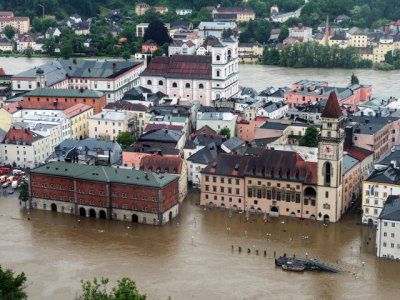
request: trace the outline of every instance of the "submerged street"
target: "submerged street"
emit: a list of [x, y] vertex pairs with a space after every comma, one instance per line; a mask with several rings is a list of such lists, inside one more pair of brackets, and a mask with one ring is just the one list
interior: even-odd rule
[[[54, 294], [59, 299], [73, 299], [80, 287], [80, 280], [104, 276], [109, 277], [112, 282], [124, 276], [129, 276], [136, 282], [140, 291], [147, 294], [149, 299], [165, 299], [170, 296], [174, 299], [227, 299], [312, 298], [393, 299], [397, 297], [400, 272], [400, 262], [375, 258], [375, 241], [374, 230], [369, 231], [367, 226], [357, 225], [358, 215], [345, 215], [339, 223], [325, 226], [320, 222], [282, 218], [270, 218], [268, 223], [264, 223], [262, 215], [250, 215], [249, 222], [245, 222], [245, 215], [236, 213], [230, 214], [228, 210], [206, 209], [195, 204], [199, 195], [192, 192], [181, 207], [180, 215], [167, 225], [160, 227], [123, 222], [94, 219], [34, 210], [29, 213], [30, 221], [24, 209], [20, 209], [16, 194], [10, 196], [0, 195], [0, 264], [17, 272], [26, 272], [28, 279], [28, 294], [30, 299], [54, 299]], [[285, 254], [303, 258], [316, 258], [323, 262], [337, 266], [346, 271], [340, 274], [311, 272], [299, 273], [284, 272], [274, 265], [274, 250], [277, 256]], [[366, 245], [369, 235], [372, 241]], [[240, 245], [242, 252], [237, 252]]]

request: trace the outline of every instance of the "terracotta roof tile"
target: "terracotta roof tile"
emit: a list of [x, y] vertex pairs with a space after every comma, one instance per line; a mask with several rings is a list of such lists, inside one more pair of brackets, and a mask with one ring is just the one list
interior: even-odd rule
[[332, 118], [337, 119], [343, 116], [336, 93], [335, 92], [331, 92], [328, 99], [326, 104], [324, 110], [321, 115], [322, 118]]
[[13, 144], [19, 144], [23, 145], [24, 143], [27, 145], [32, 145], [32, 143], [44, 137], [32, 131], [28, 128], [29, 129], [22, 129], [10, 128], [8, 132], [6, 134], [2, 142], [3, 143], [8, 142], [6, 143]]
[[166, 156], [158, 154], [154, 154], [143, 157], [140, 163], [140, 168], [143, 168], [144, 171], [161, 172], [161, 173], [166, 172], [168, 173], [181, 174], [183, 161], [180, 157], [174, 156]]
[[150, 63], [148, 67], [142, 74], [142, 76], [151, 76], [155, 75], [168, 77], [171, 78], [185, 78], [190, 79], [194, 78], [201, 79], [211, 79], [212, 74], [211, 63], [211, 56], [183, 55], [174, 55], [170, 57], [155, 57]]

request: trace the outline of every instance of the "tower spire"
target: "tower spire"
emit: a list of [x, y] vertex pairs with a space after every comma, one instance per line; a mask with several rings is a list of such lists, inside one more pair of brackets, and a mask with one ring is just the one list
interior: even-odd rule
[[325, 30], [324, 43], [326, 47], [329, 43], [330, 30], [329, 21], [329, 15], [327, 15], [326, 20], [325, 26]]

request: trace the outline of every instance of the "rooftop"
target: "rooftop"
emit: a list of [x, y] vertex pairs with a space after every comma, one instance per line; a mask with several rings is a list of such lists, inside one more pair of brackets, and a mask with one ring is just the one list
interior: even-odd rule
[[350, 155], [347, 154], [343, 156], [343, 166], [342, 175], [344, 175], [360, 162], [359, 160], [355, 158]]
[[179, 141], [183, 134], [182, 132], [173, 130], [163, 129], [158, 129], [160, 130], [156, 130], [148, 132], [142, 135], [139, 139], [139, 141], [147, 141], [164, 142], [175, 143]]
[[211, 56], [185, 55], [172, 55], [174, 56], [167, 57], [159, 56], [154, 58], [150, 63], [146, 70], [142, 74], [141, 76], [164, 76], [168, 78], [203, 79], [211, 79], [212, 75], [211, 62]]
[[384, 204], [383, 208], [378, 218], [384, 220], [396, 221], [400, 221], [400, 197], [396, 195], [390, 195], [384, 203]]
[[127, 112], [123, 111], [103, 111], [103, 112], [89, 117], [90, 120], [98, 120], [117, 121], [123, 121], [130, 117]]
[[387, 168], [376, 170], [364, 181], [378, 183], [383, 183], [396, 185], [400, 185], [400, 170], [390, 165]]
[[154, 155], [145, 156], [141, 159], [140, 164], [140, 168], [144, 171], [151, 171], [159, 173], [168, 173], [181, 174], [183, 161], [181, 157], [175, 156], [166, 156], [159, 154], [152, 154]]
[[189, 157], [187, 160], [198, 164], [207, 165], [217, 157], [217, 147], [214, 143], [210, 143]]
[[103, 97], [104, 93], [98, 91], [86, 89], [51, 89], [37, 88], [37, 89], [27, 92], [29, 93], [24, 94], [24, 98], [31, 97], [54, 97], [75, 98], [98, 98]]
[[339, 100], [338, 102], [337, 96], [335, 92], [331, 92], [328, 99], [324, 109], [321, 115], [322, 118], [332, 118], [337, 119], [343, 116], [341, 109], [339, 105]]
[[53, 162], [31, 170], [31, 173], [36, 174], [41, 174], [65, 177], [71, 177], [79, 179], [112, 183], [119, 183], [124, 184], [160, 188], [178, 179], [178, 176], [167, 174], [158, 174], [150, 172], [145, 172], [140, 170], [124, 169], [109, 167], [78, 164], [59, 162]]

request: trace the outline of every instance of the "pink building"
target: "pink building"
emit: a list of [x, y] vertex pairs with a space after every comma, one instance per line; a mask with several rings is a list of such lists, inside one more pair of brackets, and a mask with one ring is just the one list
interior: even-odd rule
[[[383, 117], [377, 116], [373, 117], [367, 116], [352, 116], [348, 118], [348, 128], [352, 127], [352, 137], [351, 137], [353, 145], [374, 152], [374, 161], [378, 161], [389, 153], [392, 147], [400, 143], [400, 119], [395, 117]], [[349, 130], [346, 134], [350, 134], [350, 128], [345, 130]]]
[[236, 133], [237, 137], [244, 141], [250, 142], [254, 140], [255, 139], [255, 135], [256, 129], [257, 128], [264, 123], [268, 119], [265, 117], [256, 117], [256, 119], [254, 120], [249, 121], [243, 120], [237, 122], [236, 125]]
[[285, 93], [285, 102], [292, 108], [298, 105], [309, 103], [314, 103], [323, 100], [327, 100], [331, 92], [335, 91], [341, 106], [343, 104], [358, 105], [360, 102], [369, 101], [372, 95], [372, 90], [371, 86], [363, 85], [351, 85], [345, 88], [335, 87], [329, 87], [327, 82], [303, 80], [292, 85], [292, 90]]

